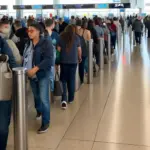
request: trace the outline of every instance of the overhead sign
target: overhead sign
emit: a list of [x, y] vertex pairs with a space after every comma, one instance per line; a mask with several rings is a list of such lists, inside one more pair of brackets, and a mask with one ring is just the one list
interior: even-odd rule
[[115, 8], [113, 9], [118, 8], [131, 8], [131, 4], [129, 3], [114, 3], [116, 4], [112, 3], [114, 4], [109, 4], [109, 8]]
[[43, 4], [42, 9], [53, 9], [53, 5], [44, 5]]
[[105, 3], [103, 4], [110, 3], [121, 3], [121, 0], [73, 0], [75, 1], [71, 0], [59, 0], [59, 4], [68, 4], [66, 5], [71, 4], [98, 4], [102, 3], [100, 4]]
[[74, 4], [70, 5], [63, 5], [63, 9], [82, 9], [95, 8], [95, 4]]
[[13, 9], [32, 9], [32, 5], [15, 5], [14, 4]]
[[7, 8], [7, 5], [0, 5], [0, 10], [7, 10], [8, 6]]
[[125, 10], [126, 9], [122, 8], [121, 7], [120, 12], [125, 12]]
[[107, 9], [108, 8], [108, 4], [96, 4], [96, 8], [99, 9]]
[[63, 7], [64, 6], [60, 4], [56, 4], [55, 6], [54, 4], [54, 9], [62, 9]]
[[32, 9], [42, 9], [42, 5], [32, 5]]

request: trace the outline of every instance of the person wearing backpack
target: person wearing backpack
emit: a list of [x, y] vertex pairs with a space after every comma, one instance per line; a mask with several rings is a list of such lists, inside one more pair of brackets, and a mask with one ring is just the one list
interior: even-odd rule
[[[6, 150], [8, 137], [10, 121], [11, 117], [11, 111], [12, 101], [9, 99], [0, 99], [0, 150]], [[9, 59], [8, 62], [8, 63], [11, 69], [19, 66], [17, 64], [16, 62], [12, 52], [7, 43], [5, 39], [3, 39], [0, 35], [0, 62], [5, 62], [7, 59], [7, 55]], [[3, 88], [4, 84], [3, 86], [0, 82], [1, 87], [0, 88]], [[0, 29], [1, 31], [1, 26]]]
[[39, 134], [46, 133], [50, 125], [50, 102], [49, 89], [50, 85], [49, 82], [49, 78], [51, 66], [53, 66], [53, 46], [51, 40], [50, 40], [40, 35], [44, 33], [41, 29], [41, 27], [38, 23], [34, 23], [29, 26], [28, 31], [28, 35], [30, 39], [30, 40], [27, 44], [24, 52], [23, 61], [23, 66], [27, 68], [27, 74], [30, 80], [30, 82], [32, 90], [34, 96], [35, 106], [37, 113], [36, 119], [38, 120], [42, 118], [41, 125], [41, 126], [37, 132]]
[[82, 61], [79, 65], [79, 73], [81, 84], [85, 83], [84, 82], [84, 77], [85, 63], [88, 56], [87, 42], [91, 39], [91, 34], [89, 30], [87, 30], [87, 22], [85, 21], [83, 21], [83, 24], [81, 20], [77, 20], [76, 24], [77, 26], [77, 32], [76, 32], [80, 39], [80, 41], [82, 52]]

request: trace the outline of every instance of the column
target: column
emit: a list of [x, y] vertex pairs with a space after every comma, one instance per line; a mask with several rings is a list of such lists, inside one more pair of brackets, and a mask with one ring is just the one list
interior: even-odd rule
[[[16, 10], [16, 18], [19, 19], [23, 18], [23, 10]], [[17, 6], [18, 5], [22, 5], [23, 1], [24, 0], [15, 0]]]
[[[56, 5], [60, 4], [60, 0], [53, 0], [54, 9], [55, 8], [57, 8]], [[59, 16], [60, 16], [60, 9], [56, 9], [56, 15]]]

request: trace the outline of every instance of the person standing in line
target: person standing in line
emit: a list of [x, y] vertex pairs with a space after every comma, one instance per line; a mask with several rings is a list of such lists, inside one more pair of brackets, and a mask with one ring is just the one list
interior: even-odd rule
[[39, 134], [46, 133], [50, 125], [50, 105], [49, 86], [50, 88], [49, 79], [51, 66], [53, 66], [53, 58], [54, 60], [53, 51], [53, 46], [51, 41], [40, 35], [44, 33], [42, 32], [40, 24], [36, 23], [29, 25], [28, 31], [28, 35], [30, 39], [30, 40], [27, 44], [24, 52], [23, 61], [23, 66], [27, 68], [28, 69], [27, 74], [30, 80], [30, 82], [32, 90], [34, 96], [35, 106], [37, 113], [36, 119], [39, 120], [42, 116], [41, 126], [37, 132]]
[[140, 17], [139, 17], [133, 22], [132, 29], [135, 33], [135, 36], [136, 44], [141, 44], [141, 39], [143, 28], [143, 24]]
[[[67, 102], [71, 104], [74, 100], [75, 92], [75, 79], [77, 66], [78, 62], [81, 63], [82, 59], [82, 55], [80, 41], [79, 37], [76, 35], [74, 26], [72, 25], [68, 25], [65, 30], [60, 36], [60, 40], [59, 40], [57, 49], [60, 51], [60, 65], [61, 69], [60, 78], [62, 82], [63, 87], [62, 104], [61, 102], [62, 109], [66, 109], [67, 107]], [[67, 87], [68, 89], [68, 98], [67, 95]]]
[[117, 29], [116, 25], [115, 25], [113, 20], [112, 19], [110, 24], [108, 24], [108, 27], [110, 31], [111, 39], [112, 52], [113, 54], [116, 46], [117, 34]]
[[5, 21], [1, 21], [0, 24], [1, 29], [0, 34], [1, 37], [4, 38], [12, 51], [13, 55], [14, 56], [16, 61], [18, 65], [21, 65], [22, 63], [22, 59], [18, 49], [15, 43], [10, 39], [9, 40], [9, 36], [11, 32], [11, 28], [8, 20], [3, 20]]
[[[11, 116], [12, 102], [10, 99], [0, 99], [0, 150], [6, 150], [8, 137], [9, 132], [9, 128]], [[17, 67], [18, 67], [18, 66], [13, 55], [13, 54], [6, 41], [0, 36], [0, 61], [3, 62], [7, 60], [7, 56], [9, 57], [9, 61], [8, 62], [11, 69]], [[0, 33], [1, 31], [2, 30], [4, 29], [2, 28], [4, 27], [0, 26]]]
[[57, 32], [53, 31], [53, 30], [55, 27], [55, 23], [53, 19], [48, 19], [46, 20], [45, 21], [46, 31], [48, 32], [48, 36], [47, 36], [49, 40], [52, 40], [53, 48], [54, 57], [53, 66], [51, 68], [50, 78], [51, 92], [51, 98], [52, 102], [54, 102], [54, 98], [53, 94], [54, 90], [54, 85], [55, 71], [55, 67], [56, 53], [56, 48], [59, 38], [59, 36]]
[[85, 63], [88, 56], [87, 42], [91, 39], [91, 34], [89, 30], [87, 30], [87, 25], [88, 25], [86, 21], [77, 20], [76, 26], [77, 24], [77, 28], [76, 32], [80, 39], [81, 46], [82, 52], [82, 61], [79, 65], [79, 73], [81, 84], [85, 83], [84, 82], [84, 77]]

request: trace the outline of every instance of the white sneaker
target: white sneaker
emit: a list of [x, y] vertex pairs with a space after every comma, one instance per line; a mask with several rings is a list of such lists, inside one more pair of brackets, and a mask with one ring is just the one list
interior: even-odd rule
[[63, 101], [61, 105], [62, 109], [65, 110], [67, 109], [67, 102], [65, 101]]

